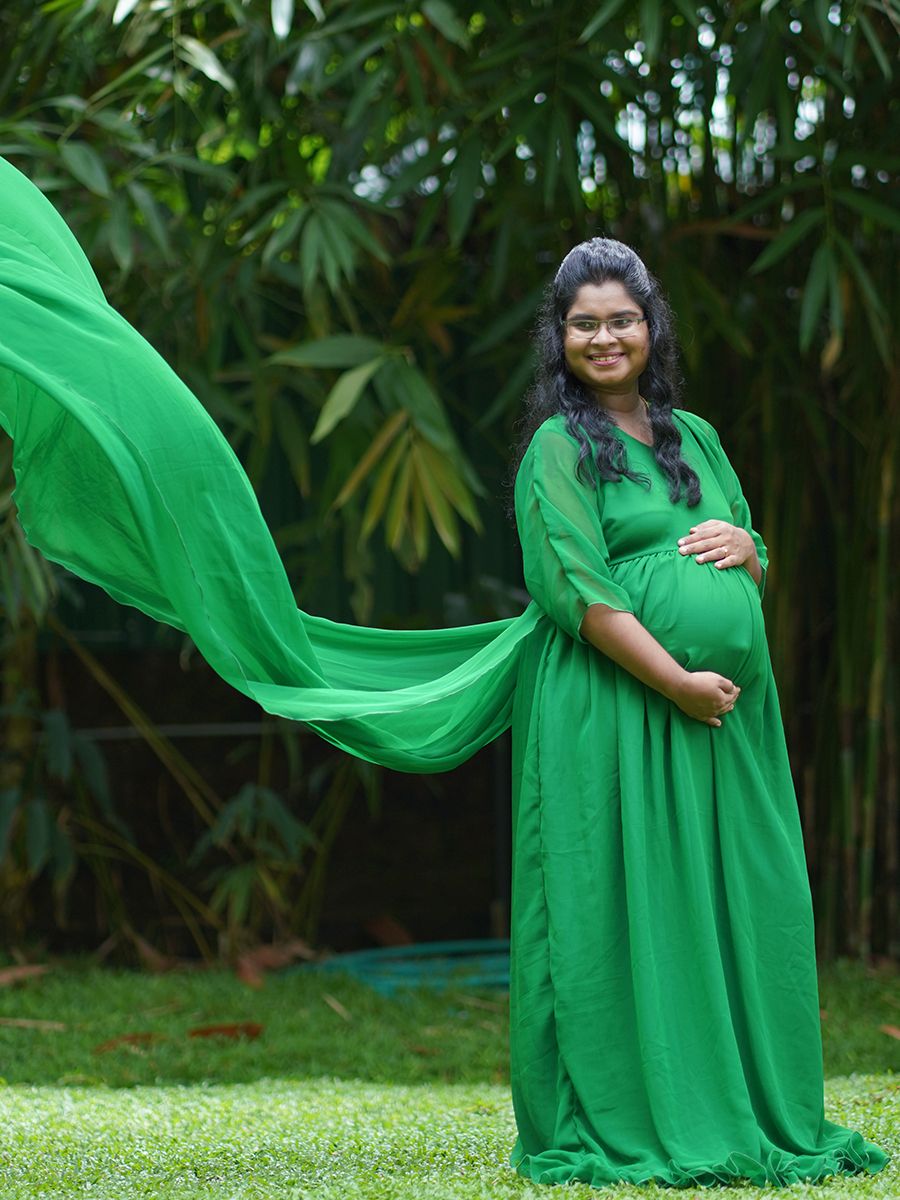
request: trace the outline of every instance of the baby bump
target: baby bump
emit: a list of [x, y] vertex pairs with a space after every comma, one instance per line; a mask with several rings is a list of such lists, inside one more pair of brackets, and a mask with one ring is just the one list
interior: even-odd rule
[[757, 585], [744, 565], [718, 569], [711, 561], [699, 563], [692, 557], [673, 550], [647, 554], [612, 565], [614, 577], [630, 593], [638, 619], [683, 668], [693, 671], [714, 670], [744, 687], [760, 673], [764, 664], [765, 628]]

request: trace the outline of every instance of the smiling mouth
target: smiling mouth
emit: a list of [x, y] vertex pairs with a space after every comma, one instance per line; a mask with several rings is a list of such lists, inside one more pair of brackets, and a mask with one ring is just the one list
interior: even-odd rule
[[600, 364], [608, 364], [616, 361], [624, 356], [620, 353], [612, 356], [588, 356], [588, 361]]

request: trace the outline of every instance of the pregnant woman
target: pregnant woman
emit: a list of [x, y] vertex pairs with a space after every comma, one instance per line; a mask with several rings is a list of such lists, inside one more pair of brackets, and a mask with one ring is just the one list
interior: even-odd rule
[[513, 851], [511, 1017], [512, 1090], [518, 1133], [511, 1164], [536, 1182], [711, 1184], [745, 1176], [759, 1185], [817, 1179], [839, 1171], [879, 1170], [888, 1156], [863, 1136], [824, 1119], [822, 1053], [812, 910], [801, 830], [761, 608], [768, 558], [734, 471], [710, 422], [677, 406], [673, 318], [657, 283], [630, 247], [597, 237], [569, 252], [547, 294], [538, 329], [539, 373], [528, 402], [513, 495], [527, 588], [546, 616], [525, 645], [513, 712]]
[[269, 712], [303, 723], [321, 737], [368, 762], [417, 773], [451, 770], [512, 725], [514, 760], [514, 864], [510, 1035], [517, 1137], [510, 1164], [535, 1181], [704, 1183], [747, 1177], [761, 1186], [883, 1168], [890, 1156], [861, 1134], [825, 1121], [812, 915], [800, 828], [760, 605], [767, 559], [734, 473], [709, 422], [673, 406], [675, 350], [667, 307], [636, 254], [615, 241], [595, 240], [568, 255], [550, 290], [541, 333], [542, 365], [516, 464], [515, 507], [531, 604], [516, 618], [445, 629], [391, 630], [345, 624], [301, 611], [243, 466], [213, 419], [157, 353], [108, 303], [84, 253], [55, 208], [24, 175], [0, 157], [0, 425], [12, 439], [17, 516], [31, 545], [121, 602], [185, 632], [218, 675]]

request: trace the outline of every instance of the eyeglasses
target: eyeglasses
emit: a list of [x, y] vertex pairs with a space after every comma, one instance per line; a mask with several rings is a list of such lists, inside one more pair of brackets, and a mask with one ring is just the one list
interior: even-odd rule
[[640, 323], [647, 321], [648, 317], [620, 317], [606, 320], [579, 318], [563, 320], [563, 324], [572, 336], [581, 339], [588, 339], [593, 337], [604, 324], [611, 335], [617, 338], [622, 338], [632, 336], [637, 333]]

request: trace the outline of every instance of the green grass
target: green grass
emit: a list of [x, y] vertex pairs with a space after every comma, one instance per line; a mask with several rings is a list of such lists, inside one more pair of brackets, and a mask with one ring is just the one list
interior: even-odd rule
[[[202, 971], [153, 976], [68, 962], [40, 978], [0, 992], [0, 1017], [59, 1023], [64, 1027], [0, 1025], [0, 1199], [89, 1196], [110, 1200], [152, 1197], [162, 1200], [313, 1198], [317, 1200], [475, 1200], [557, 1194], [518, 1177], [506, 1163], [516, 1133], [508, 1090], [507, 998], [501, 993], [459, 991], [403, 993], [389, 1000], [349, 977], [286, 973], [269, 976], [262, 991], [251, 990], [226, 971]], [[897, 972], [872, 973], [855, 964], [841, 963], [820, 972], [828, 1118], [857, 1129], [895, 1156], [877, 1176], [845, 1176], [789, 1189], [791, 1195], [883, 1197], [900, 1196], [900, 1042], [878, 1029], [900, 1023]], [[191, 1038], [188, 1030], [210, 1024], [248, 1021], [263, 1026], [257, 1039]], [[97, 1048], [116, 1035], [155, 1033], [157, 1040]], [[639, 1197], [671, 1188], [618, 1186], [603, 1193]], [[599, 1190], [570, 1184], [564, 1195], [587, 1200]], [[715, 1189], [715, 1197], [748, 1196], [747, 1186]], [[750, 1196], [785, 1196], [786, 1189], [750, 1189]], [[346, 1018], [328, 1002], [328, 996], [347, 1011]]]

